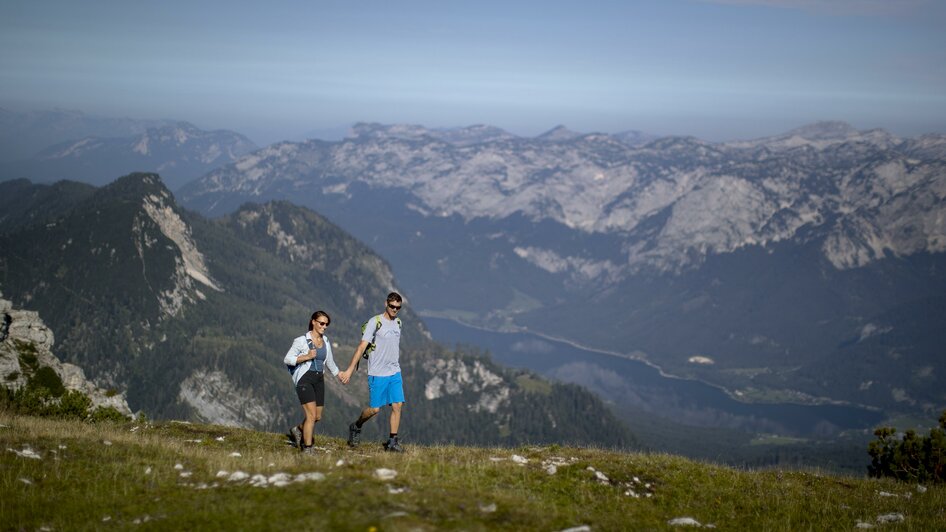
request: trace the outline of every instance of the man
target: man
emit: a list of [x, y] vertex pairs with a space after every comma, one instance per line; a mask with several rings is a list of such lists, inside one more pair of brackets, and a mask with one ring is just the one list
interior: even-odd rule
[[347, 370], [339, 374], [340, 379], [347, 384], [366, 350], [373, 345], [368, 358], [369, 407], [364, 409], [357, 420], [350, 424], [348, 444], [353, 447], [358, 445], [362, 426], [385, 406], [391, 405], [390, 426], [390, 435], [385, 447], [386, 452], [404, 452], [398, 441], [398, 432], [404, 397], [399, 360], [399, 344], [401, 333], [401, 323], [397, 316], [402, 307], [402, 298], [396, 291], [387, 295], [385, 311], [381, 314], [371, 317], [366, 324], [361, 341], [357, 347]]

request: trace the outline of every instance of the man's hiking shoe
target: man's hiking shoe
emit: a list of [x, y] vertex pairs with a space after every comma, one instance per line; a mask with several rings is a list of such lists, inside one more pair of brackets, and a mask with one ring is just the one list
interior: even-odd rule
[[351, 423], [349, 426], [349, 433], [348, 442], [347, 442], [350, 447], [354, 447], [358, 446], [360, 438], [361, 429], [357, 427], [356, 423]]
[[400, 446], [399, 441], [395, 438], [390, 438], [384, 445], [385, 451], [390, 452], [404, 452], [404, 449]]
[[297, 426], [293, 426], [290, 430], [288, 435], [291, 442], [294, 447], [301, 447], [303, 440], [303, 435], [301, 430]]

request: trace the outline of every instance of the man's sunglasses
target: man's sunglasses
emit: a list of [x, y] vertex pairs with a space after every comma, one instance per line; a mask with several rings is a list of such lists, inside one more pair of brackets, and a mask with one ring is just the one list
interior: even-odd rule
[[401, 305], [395, 305], [388, 303], [387, 306], [392, 309], [395, 310], [399, 310], [401, 309]]

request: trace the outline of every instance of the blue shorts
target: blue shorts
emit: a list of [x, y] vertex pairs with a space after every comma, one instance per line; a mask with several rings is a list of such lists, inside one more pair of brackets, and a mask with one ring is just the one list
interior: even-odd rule
[[402, 403], [405, 401], [402, 383], [401, 373], [400, 372], [389, 376], [368, 376], [369, 397], [369, 404], [371, 408], [378, 408], [395, 403]]

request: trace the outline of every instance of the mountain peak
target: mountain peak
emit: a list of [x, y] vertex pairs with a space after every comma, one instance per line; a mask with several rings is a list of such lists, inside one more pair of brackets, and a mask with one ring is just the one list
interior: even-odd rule
[[860, 132], [847, 122], [839, 121], [820, 121], [791, 130], [786, 134], [790, 136], [798, 136], [810, 140], [822, 140], [843, 139], [857, 134]]
[[537, 139], [551, 141], [557, 141], [570, 140], [581, 136], [581, 134], [571, 130], [563, 125], [558, 125], [553, 128], [538, 136]]

